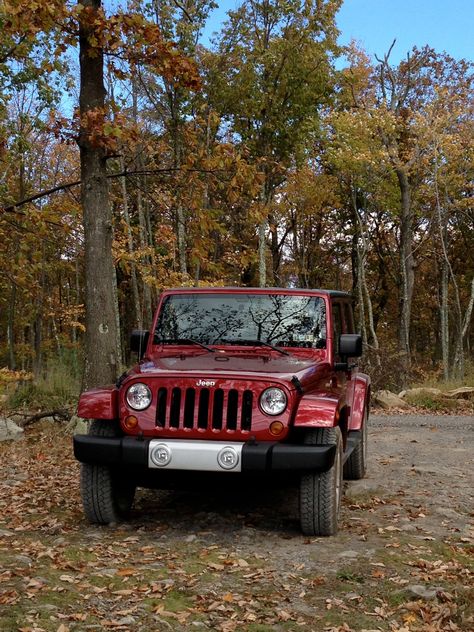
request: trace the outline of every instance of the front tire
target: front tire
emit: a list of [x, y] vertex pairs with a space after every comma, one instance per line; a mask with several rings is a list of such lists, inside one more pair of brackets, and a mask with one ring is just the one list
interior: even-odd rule
[[363, 417], [361, 431], [362, 435], [361, 440], [352, 452], [344, 465], [343, 474], [345, 480], [359, 480], [365, 477], [367, 469], [367, 454], [368, 432], [368, 412], [366, 409]]
[[300, 517], [301, 529], [305, 535], [316, 536], [331, 536], [337, 533], [342, 494], [342, 435], [339, 427], [333, 428], [321, 428], [308, 431], [305, 437], [304, 443], [310, 445], [336, 445], [336, 453], [333, 465], [328, 471], [302, 475], [300, 485]]
[[[100, 524], [107, 524], [120, 522], [127, 518], [134, 500], [135, 492], [135, 484], [126, 479], [110, 466], [84, 463], [81, 466], [81, 494], [85, 516], [91, 523]], [[104, 437], [116, 437], [121, 436], [117, 421], [93, 420], [88, 435]]]

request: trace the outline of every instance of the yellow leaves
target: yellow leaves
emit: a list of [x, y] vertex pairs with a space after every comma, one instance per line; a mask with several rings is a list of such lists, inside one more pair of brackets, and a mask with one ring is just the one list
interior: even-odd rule
[[416, 622], [418, 619], [418, 617], [413, 613], [407, 613], [402, 616], [404, 623], [409, 625]]
[[33, 374], [23, 370], [11, 370], [3, 366], [0, 370], [0, 385], [10, 384], [14, 383], [19, 382], [29, 381], [33, 379]]
[[72, 320], [69, 324], [72, 327], [76, 329], [78, 329], [83, 333], [84, 333], [86, 329], [84, 324], [80, 322]]

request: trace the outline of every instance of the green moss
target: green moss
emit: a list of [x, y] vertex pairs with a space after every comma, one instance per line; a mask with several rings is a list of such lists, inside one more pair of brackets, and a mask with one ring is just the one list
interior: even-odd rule
[[440, 396], [425, 394], [414, 394], [406, 393], [405, 400], [411, 405], [433, 411], [451, 411], [459, 408], [460, 404], [457, 400], [445, 398]]
[[363, 583], [365, 580], [364, 576], [348, 569], [341, 569], [336, 573], [336, 578], [342, 581], [357, 583]]
[[189, 607], [192, 607], [193, 605], [192, 595], [183, 590], [174, 589], [167, 593], [162, 602], [165, 606], [165, 610], [172, 612], [181, 612], [185, 610]]

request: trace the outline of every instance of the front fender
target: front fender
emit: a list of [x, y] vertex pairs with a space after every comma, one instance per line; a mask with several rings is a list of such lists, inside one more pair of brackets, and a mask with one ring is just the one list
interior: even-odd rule
[[355, 376], [354, 381], [353, 393], [351, 405], [348, 429], [351, 430], [360, 430], [361, 428], [365, 410], [368, 409], [370, 397], [370, 379], [368, 375], [360, 373]]
[[340, 404], [338, 398], [330, 395], [325, 396], [319, 395], [306, 395], [300, 400], [296, 414], [294, 423], [294, 427], [299, 428], [303, 427], [305, 428], [334, 427], [338, 425]]
[[118, 419], [118, 389], [114, 386], [108, 386], [110, 387], [96, 388], [83, 392], [79, 399], [77, 414], [80, 417], [86, 419]]

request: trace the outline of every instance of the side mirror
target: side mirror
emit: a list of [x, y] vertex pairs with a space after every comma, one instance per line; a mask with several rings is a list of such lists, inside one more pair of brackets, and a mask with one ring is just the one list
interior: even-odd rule
[[358, 357], [362, 356], [362, 336], [359, 334], [341, 334], [339, 340], [339, 355], [343, 358]]
[[133, 330], [131, 334], [130, 341], [130, 351], [138, 353], [138, 359], [141, 360], [145, 353], [147, 347], [149, 336], [149, 331], [143, 330]]

